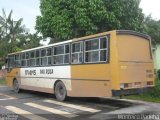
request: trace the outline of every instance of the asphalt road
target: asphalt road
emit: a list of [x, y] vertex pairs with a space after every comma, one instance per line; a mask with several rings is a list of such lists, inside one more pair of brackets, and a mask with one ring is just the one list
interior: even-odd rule
[[69, 119], [74, 120], [109, 120], [113, 119], [114, 120], [119, 118], [120, 119], [124, 118], [124, 116], [119, 116], [117, 115], [128, 114], [134, 114], [138, 115], [143, 114], [151, 115], [154, 114], [158, 115], [160, 112], [160, 104], [149, 103], [136, 101], [117, 100], [111, 99], [101, 98], [69, 98], [68, 101], [62, 102], [56, 101], [56, 100], [53, 95], [49, 94], [30, 91], [22, 91], [24, 92], [18, 94], [13, 92], [13, 90], [9, 88], [4, 86], [5, 87], [0, 87], [0, 120], [54, 120], [65, 120]]

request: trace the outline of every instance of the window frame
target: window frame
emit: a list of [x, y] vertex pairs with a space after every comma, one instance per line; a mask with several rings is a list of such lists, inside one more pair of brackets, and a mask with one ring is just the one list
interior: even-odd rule
[[[84, 58], [83, 52], [84, 50], [84, 43], [83, 45], [84, 41], [75, 41], [77, 42], [72, 42], [71, 44], [71, 48], [70, 55], [71, 53], [70, 59], [70, 63], [73, 64], [83, 64]], [[75, 52], [73, 53], [72, 45], [76, 43], [80, 43], [80, 51], [79, 52]], [[78, 62], [76, 63], [72, 62], [72, 55], [75, 54], [73, 55], [78, 54]], [[80, 54], [82, 54], [82, 62], [79, 61]]]
[[[52, 66], [52, 53], [53, 49], [52, 51], [53, 47], [45, 47], [40, 49], [39, 50], [39, 57], [37, 57], [35, 58], [41, 60], [39, 62], [39, 66]], [[47, 53], [47, 49], [51, 48], [49, 49], [51, 49], [51, 55], [48, 56]], [[47, 59], [46, 65], [43, 65], [42, 63], [42, 59]], [[44, 50], [45, 50], [46, 53], [45, 56], [42, 57], [41, 51]], [[49, 56], [51, 59], [51, 64], [48, 64], [48, 60]], [[37, 51], [37, 50], [36, 49], [36, 51]]]
[[[27, 65], [27, 61], [26, 56], [26, 52], [22, 52], [21, 55], [21, 67], [30, 67], [28, 66]], [[25, 61], [25, 66], [22, 65], [22, 61]], [[25, 58], [23, 60], [22, 56], [23, 58], [23, 54], [25, 54]]]
[[[108, 56], [109, 52], [109, 40], [108, 36], [100, 36], [102, 37], [97, 37], [90, 39], [85, 40], [84, 43], [84, 47], [83, 48], [84, 52], [83, 59], [85, 64], [100, 63], [104, 63], [108, 62], [109, 58], [109, 54]], [[94, 39], [98, 39], [99, 43], [99, 48], [95, 50], [87, 50], [86, 52], [86, 42], [89, 41], [96, 40]], [[90, 53], [95, 51], [98, 51], [98, 55], [99, 53], [98, 57], [98, 61], [92, 61], [86, 62], [86, 53], [89, 52], [87, 53], [91, 52]], [[106, 60], [105, 61], [101, 61], [100, 59], [100, 55], [101, 51], [104, 51], [102, 50], [106, 50]], [[106, 48], [101, 49], [101, 44], [100, 43], [101, 39], [100, 41], [101, 38], [106, 38]]]
[[[29, 59], [30, 65], [29, 67], [33, 67], [36, 66], [36, 50], [31, 50], [33, 51], [29, 51], [30, 55]], [[35, 57], [31, 58], [31, 53], [34, 52], [34, 56]], [[31, 60], [34, 60], [34, 65], [31, 65]]]
[[[58, 66], [63, 65], [68, 65], [72, 62], [70, 62], [71, 58], [70, 59], [71, 55], [71, 47], [70, 42], [68, 43], [62, 44], [54, 46], [53, 45], [52, 53], [53, 51], [52, 58], [52, 65], [56, 66], [60, 65]], [[55, 47], [60, 47], [58, 46], [63, 46], [63, 54], [60, 54], [56, 55], [58, 54], [54, 55], [55, 53], [54, 54]], [[62, 56], [63, 58], [63, 63], [59, 63], [55, 64], [54, 61], [55, 58], [53, 58], [58, 56]], [[65, 63], [65, 55], [69, 55], [69, 62], [67, 63]], [[69, 53], [66, 53], [66, 49], [65, 49], [68, 44], [69, 46]]]

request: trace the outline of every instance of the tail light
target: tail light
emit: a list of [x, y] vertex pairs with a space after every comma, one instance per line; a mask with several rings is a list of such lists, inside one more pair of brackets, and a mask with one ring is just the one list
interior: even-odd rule
[[121, 83], [120, 86], [120, 88], [131, 88], [132, 87], [132, 83]]
[[140, 87], [141, 86], [141, 82], [136, 82], [134, 83], [135, 87]]
[[153, 81], [148, 81], [147, 83], [148, 87], [149, 85], [153, 85]]

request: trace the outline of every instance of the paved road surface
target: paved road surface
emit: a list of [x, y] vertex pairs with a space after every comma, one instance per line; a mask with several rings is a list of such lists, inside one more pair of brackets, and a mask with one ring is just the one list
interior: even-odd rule
[[5, 120], [5, 118], [14, 118], [11, 120], [16, 120], [16, 118], [19, 120], [65, 120], [69, 119], [74, 120], [100, 120], [111, 119], [115, 119], [119, 118], [117, 114], [156, 114], [160, 113], [160, 104], [156, 104], [143, 102], [138, 102], [122, 100], [104, 99], [94, 98], [71, 98], [67, 101], [63, 102], [56, 101], [56, 100], [53, 95], [49, 94], [42, 93], [30, 91], [23, 91], [22, 93], [18, 94], [13, 92], [13, 90], [9, 88], [4, 86], [5, 87], [0, 87], [0, 120]]

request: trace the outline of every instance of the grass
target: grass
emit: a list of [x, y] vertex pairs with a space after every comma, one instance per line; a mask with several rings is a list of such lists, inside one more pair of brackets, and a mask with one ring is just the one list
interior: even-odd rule
[[6, 80], [0, 79], [0, 86], [5, 85], [6, 85]]
[[144, 101], [153, 102], [160, 103], [160, 80], [158, 79], [156, 79], [155, 82], [155, 88], [154, 86], [153, 90], [150, 91], [150, 92], [137, 95], [124, 96], [124, 98], [129, 99], [140, 100]]

